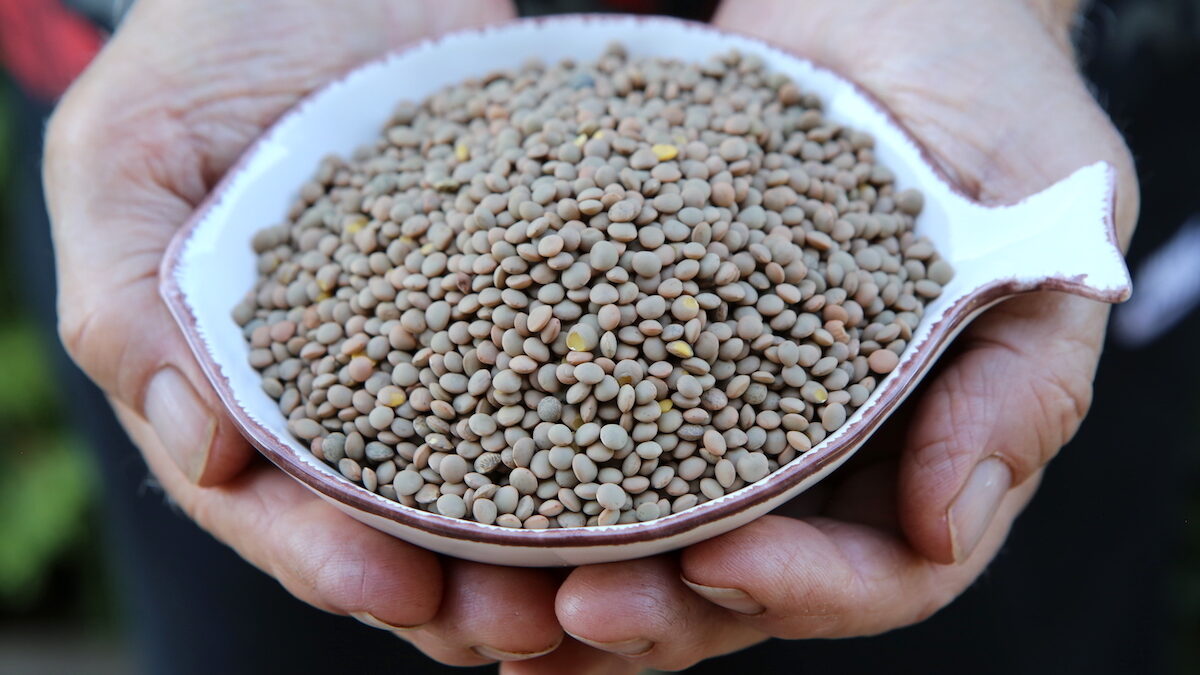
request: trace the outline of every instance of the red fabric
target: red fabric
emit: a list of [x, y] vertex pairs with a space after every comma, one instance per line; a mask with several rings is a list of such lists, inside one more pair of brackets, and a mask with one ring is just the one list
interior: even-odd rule
[[30, 95], [45, 101], [55, 101], [93, 58], [103, 44], [103, 35], [83, 18], [71, 12], [57, 0], [0, 0], [0, 63]]

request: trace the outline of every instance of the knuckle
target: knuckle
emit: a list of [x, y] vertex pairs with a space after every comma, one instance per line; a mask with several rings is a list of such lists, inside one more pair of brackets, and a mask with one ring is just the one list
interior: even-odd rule
[[933, 616], [947, 605], [954, 597], [946, 598], [936, 597], [929, 599], [922, 603], [915, 603], [915, 610], [912, 616], [907, 618], [900, 627], [914, 625], [925, 621]]
[[[361, 548], [348, 539], [317, 546], [312, 545], [314, 534], [309, 527], [288, 527], [273, 563], [287, 567], [281, 572], [290, 578], [290, 582], [308, 591], [302, 595], [311, 597], [320, 605], [344, 612], [366, 609], [370, 600], [369, 585], [370, 560]], [[287, 516], [288, 521], [304, 521], [303, 512]]]
[[[48, 121], [43, 145], [44, 159], [44, 169], [47, 176], [55, 176], [58, 170], [75, 164], [80, 156], [90, 153], [96, 146], [105, 124], [112, 116], [112, 107], [102, 98], [92, 94], [93, 75], [90, 68], [66, 92]], [[47, 181], [47, 192], [54, 192], [56, 181]]]
[[[115, 278], [105, 280], [103, 286], [73, 278], [71, 272], [60, 273], [57, 329], [59, 338], [68, 356], [102, 389], [139, 410], [149, 377], [167, 360], [180, 353], [176, 334], [171, 328], [164, 308], [156, 304], [151, 273], [140, 271], [144, 267], [149, 268], [148, 256], [139, 256], [109, 267]], [[119, 267], [132, 268], [127, 273]]]
[[64, 97], [51, 116], [47, 124], [44, 145], [45, 160], [48, 164], [56, 162], [64, 158], [71, 147], [88, 136], [90, 129], [89, 116], [81, 114], [75, 90], [71, 90]]
[[57, 328], [60, 340], [69, 356], [86, 372], [91, 376], [94, 371], [91, 356], [94, 352], [92, 348], [93, 337], [96, 333], [94, 326], [97, 314], [89, 303], [65, 285], [60, 293]]
[[1037, 426], [1037, 451], [1031, 471], [1050, 461], [1065, 444], [1071, 439], [1090, 408], [1093, 392], [1091, 383], [1088, 378], [1072, 374], [1064, 376], [1056, 373], [1046, 373], [1033, 384], [1030, 394], [1035, 401], [1040, 412], [1040, 422]]
[[862, 592], [861, 585], [856, 581], [845, 586], [850, 591], [816, 593], [817, 597], [799, 614], [793, 617], [793, 626], [808, 637], [827, 638], [850, 636], [857, 632], [850, 629], [855, 615], [862, 611]]
[[366, 607], [369, 598], [366, 593], [368, 561], [354, 550], [330, 550], [328, 555], [300, 557], [299, 578], [308, 584], [318, 598], [343, 611], [351, 611]]
[[824, 562], [815, 562], [813, 572], [794, 574], [782, 595], [773, 603], [767, 603], [770, 608], [762, 620], [771, 635], [788, 639], [826, 638], [846, 637], [872, 632], [864, 628], [864, 608], [875, 608], [882, 616], [884, 607], [890, 603], [890, 599], [878, 596], [880, 585], [860, 575], [845, 558], [844, 551], [829, 551], [830, 558]]
[[808, 584], [773, 612], [774, 616], [765, 618], [771, 623], [770, 632], [773, 636], [788, 639], [830, 638], [849, 636], [855, 615], [862, 611], [863, 592], [862, 583], [851, 575], [841, 575], [841, 580], [820, 580], [816, 583]]
[[988, 378], [976, 369], [956, 368], [947, 371], [936, 383], [926, 398], [923, 413], [926, 417], [944, 421], [940, 424], [919, 426], [919, 434], [911, 439], [915, 446], [910, 460], [924, 481], [941, 480], [953, 483], [955, 477], [969, 471], [976, 458], [972, 451], [985, 445], [992, 413], [989, 408], [993, 395], [988, 385]]
[[69, 284], [63, 284], [59, 304], [58, 334], [66, 352], [87, 376], [108, 393], [140, 410], [142, 391], [162, 349], [161, 344], [148, 347], [137, 345], [130, 341], [127, 323], [128, 314], [121, 311], [114, 311], [107, 302], [99, 304], [90, 299], [85, 291], [71, 289]]
[[215, 536], [219, 534], [216, 528], [217, 522], [216, 510], [212, 500], [200, 498], [193, 498], [179, 501], [179, 505], [185, 515], [203, 530]]
[[[1060, 337], [1051, 344], [1040, 344], [1040, 353], [1034, 354], [1003, 341], [974, 336], [975, 350], [964, 366], [947, 372], [939, 384], [945, 383], [944, 405], [936, 411], [945, 422], [937, 433], [921, 440], [922, 452], [917, 452], [917, 460], [925, 468], [936, 469], [943, 468], [953, 475], [964, 475], [979, 457], [972, 452], [960, 452], [956, 450], [984, 450], [1002, 455], [1014, 473], [1014, 483], [1019, 483], [1052, 459], [1073, 435], [1090, 407], [1092, 396], [1091, 374], [1094, 366], [1094, 348], [1085, 337]], [[1003, 425], [1004, 433], [997, 433], [997, 410], [1009, 417], [1022, 420], [1018, 426]], [[1054, 367], [1041, 367], [1034, 364], [1052, 362]]]

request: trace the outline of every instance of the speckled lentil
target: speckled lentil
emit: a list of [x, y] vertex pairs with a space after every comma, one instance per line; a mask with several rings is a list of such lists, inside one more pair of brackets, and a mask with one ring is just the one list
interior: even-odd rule
[[898, 364], [926, 305], [952, 280], [953, 270], [912, 227], [925, 202], [918, 190], [896, 188], [892, 172], [877, 163], [871, 137], [823, 118], [819, 101], [749, 57], [730, 52], [701, 65], [654, 59], [631, 59], [616, 45], [595, 62], [530, 63], [445, 89], [419, 104], [400, 103], [380, 138], [345, 158], [325, 158], [290, 208], [286, 221], [254, 235], [260, 281], [232, 313], [249, 341], [248, 361], [263, 374], [263, 390], [278, 401], [292, 434], [348, 479], [407, 506], [502, 527], [537, 529], [651, 521], [692, 507], [763, 479], [834, 433]]

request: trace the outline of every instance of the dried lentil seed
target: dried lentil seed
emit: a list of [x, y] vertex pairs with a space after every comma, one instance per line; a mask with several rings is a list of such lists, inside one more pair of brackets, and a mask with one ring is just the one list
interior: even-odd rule
[[[290, 222], [254, 236], [260, 275], [255, 291], [234, 307], [234, 320], [247, 331], [250, 364], [264, 372], [263, 388], [290, 418], [288, 428], [346, 476], [390, 497], [453, 517], [533, 529], [651, 520], [764, 478], [775, 460], [785, 464], [833, 431], [870, 396], [878, 376], [894, 370], [927, 301], [939, 296], [954, 272], [911, 227], [925, 204], [919, 191], [897, 188], [893, 172], [875, 163], [861, 133], [825, 122], [814, 99], [787, 81], [772, 89], [755, 58], [730, 59], [719, 67], [631, 58], [612, 50], [604, 68], [572, 62], [466, 82], [398, 113], [380, 145], [347, 159], [325, 159], [319, 177], [304, 186]], [[604, 111], [612, 122], [576, 118], [578, 110]], [[587, 85], [563, 88], [554, 83], [579, 80]], [[719, 78], [736, 69], [728, 87]]]

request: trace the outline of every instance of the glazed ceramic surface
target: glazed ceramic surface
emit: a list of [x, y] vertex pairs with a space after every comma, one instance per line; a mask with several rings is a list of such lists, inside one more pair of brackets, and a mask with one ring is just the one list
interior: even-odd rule
[[[726, 532], [774, 509], [824, 478], [850, 457], [903, 401], [952, 339], [976, 314], [1008, 296], [1032, 290], [1060, 290], [1107, 302], [1119, 302], [1130, 295], [1129, 277], [1116, 244], [1113, 223], [1114, 173], [1106, 164], [1086, 166], [1056, 185], [1011, 207], [986, 208], [959, 194], [931, 167], [914, 141], [870, 97], [836, 74], [761, 42], [672, 19], [576, 16], [523, 21], [420, 43], [363, 66], [312, 95], [279, 120], [238, 162], [172, 243], [162, 267], [161, 291], [212, 383], [245, 436], [275, 464], [338, 508], [374, 528], [444, 554], [497, 564], [532, 566], [574, 565], [628, 559], [668, 551]], [[879, 160], [894, 171], [899, 187], [923, 190], [926, 206], [916, 226], [956, 269], [956, 277], [929, 306], [898, 366], [841, 428], [800, 458], [757, 483], [684, 512], [650, 522], [600, 527], [526, 531], [457, 520], [406, 507], [348, 482], [288, 434], [285, 417], [260, 386], [260, 377], [247, 363], [248, 347], [230, 313], [233, 306], [254, 285], [257, 273], [250, 239], [258, 229], [281, 222], [291, 200], [327, 153], [347, 155], [358, 145], [375, 139], [399, 99], [419, 100], [445, 86], [535, 57], [550, 63], [562, 58], [596, 59], [611, 41], [621, 41], [632, 55], [699, 61], [733, 48], [762, 57], [769, 69], [785, 73], [824, 101], [829, 118], [875, 135]]]

